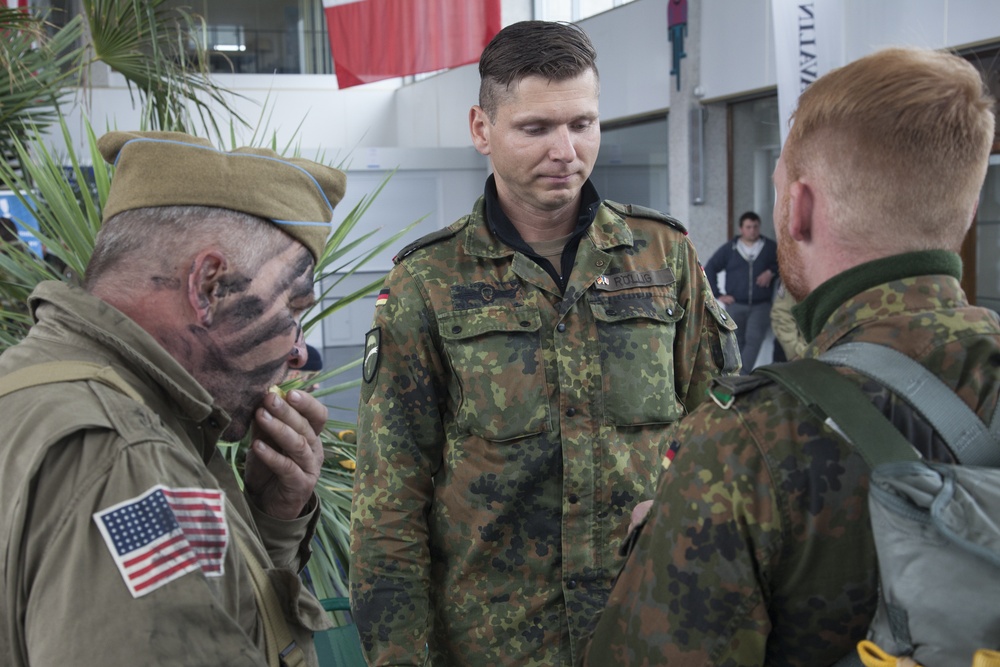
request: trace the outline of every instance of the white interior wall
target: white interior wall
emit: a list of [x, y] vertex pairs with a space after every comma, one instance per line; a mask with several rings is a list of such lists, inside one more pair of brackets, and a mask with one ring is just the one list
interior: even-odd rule
[[[927, 48], [957, 48], [994, 40], [1000, 35], [1000, 2], [992, 0], [842, 0], [844, 15], [844, 51], [848, 60], [854, 60], [886, 46], [913, 46]], [[776, 86], [771, 0], [700, 0], [702, 6], [700, 32], [702, 43], [701, 85], [706, 100], [730, 97]]]
[[[217, 75], [218, 84], [235, 93], [229, 100], [230, 107], [248, 123], [250, 127], [234, 126], [237, 146], [261, 142], [253, 136], [275, 137], [281, 150], [287, 145], [299, 146], [303, 155], [314, 156], [319, 149], [329, 158], [336, 156], [345, 158], [359, 147], [393, 147], [399, 144], [396, 129], [396, 98], [392, 87], [375, 84], [342, 90], [331, 87], [331, 78], [320, 75]], [[87, 100], [80, 100], [68, 110], [67, 117], [77, 150], [85, 147], [82, 120], [87, 117], [99, 135], [108, 129], [136, 130], [142, 126], [141, 116], [123, 77], [111, 72], [106, 86], [94, 88]], [[227, 138], [231, 122], [228, 116], [216, 109], [214, 116]]]

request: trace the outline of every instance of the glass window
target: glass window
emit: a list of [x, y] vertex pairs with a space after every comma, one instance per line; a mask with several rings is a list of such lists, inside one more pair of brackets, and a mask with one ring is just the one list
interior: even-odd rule
[[[994, 136], [994, 154], [990, 156], [989, 166], [981, 195], [974, 228], [970, 232], [970, 236], [963, 248], [963, 259], [966, 271], [962, 282], [972, 302], [1000, 313], [1000, 123], [997, 123]], [[968, 60], [979, 69], [990, 92], [995, 98], [1000, 97], [1000, 49], [995, 44], [964, 55]], [[969, 281], [970, 264], [974, 269], [973, 281]]]
[[976, 266], [977, 270], [975, 304], [1000, 312], [1000, 154], [995, 154], [990, 157], [990, 164], [981, 195], [976, 224]]
[[779, 117], [777, 95], [730, 104], [731, 124], [732, 209], [730, 217], [730, 224], [733, 235], [737, 234], [738, 218], [746, 210], [755, 211], [761, 218], [762, 234], [775, 239], [773, 219], [774, 192], [772, 174], [780, 152]]
[[287, 73], [330, 74], [333, 69], [321, 0], [242, 0], [236, 1], [182, 0], [170, 0], [164, 4], [181, 7], [204, 20], [204, 32], [199, 37], [208, 49], [211, 70], [215, 72], [256, 73]]
[[601, 196], [624, 204], [635, 204], [649, 207], [664, 212], [669, 211], [668, 132], [667, 115], [649, 121], [616, 126], [602, 126], [601, 148], [591, 179]]
[[[181, 7], [205, 19], [205, 30], [202, 38], [209, 48], [211, 70], [216, 72], [334, 74], [322, 0], [167, 0], [164, 5]], [[531, 11], [534, 17], [545, 20], [577, 21], [627, 3], [633, 0], [532, 0]], [[505, 24], [521, 18], [523, 0], [503, 0], [502, 9]]]

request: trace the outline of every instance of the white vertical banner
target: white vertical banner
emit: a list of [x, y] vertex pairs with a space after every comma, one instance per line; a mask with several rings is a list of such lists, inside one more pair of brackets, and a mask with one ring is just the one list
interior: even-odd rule
[[845, 0], [771, 0], [774, 31], [776, 74], [777, 78], [781, 141], [783, 146], [789, 127], [788, 122], [802, 91], [820, 76], [830, 70], [845, 64], [844, 31]]

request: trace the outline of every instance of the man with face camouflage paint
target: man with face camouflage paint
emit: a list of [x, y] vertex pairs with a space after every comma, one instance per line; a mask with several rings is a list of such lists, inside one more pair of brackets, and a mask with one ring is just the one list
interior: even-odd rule
[[[314, 491], [323, 457], [320, 435], [327, 409], [307, 392], [269, 393], [268, 388], [308, 361], [299, 318], [313, 302], [313, 269], [328, 236], [334, 207], [344, 195], [345, 174], [323, 165], [251, 147], [224, 153], [192, 135], [162, 132], [111, 132], [98, 141], [104, 158], [116, 166], [101, 229], [81, 290], [60, 282], [41, 283], [29, 300], [35, 323], [27, 338], [0, 357], [0, 539], [4, 545], [0, 613], [0, 652], [10, 665], [117, 665], [132, 664], [277, 665], [279, 651], [287, 651], [286, 660], [315, 664], [311, 633], [328, 625], [316, 600], [302, 590], [296, 574], [309, 558], [309, 541], [320, 510]], [[218, 440], [235, 441], [252, 433], [243, 488], [216, 448]], [[278, 609], [285, 622], [267, 623], [264, 613]]]

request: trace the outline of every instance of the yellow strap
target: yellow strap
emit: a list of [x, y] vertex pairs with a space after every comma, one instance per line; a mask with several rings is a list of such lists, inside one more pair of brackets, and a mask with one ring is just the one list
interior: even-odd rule
[[233, 534], [250, 572], [258, 608], [264, 628], [265, 648], [269, 667], [299, 667], [305, 665], [305, 655], [295, 642], [287, 625], [282, 607], [270, 580], [257, 560], [238, 533], [234, 529]]
[[[857, 645], [859, 656], [866, 667], [922, 667], [917, 663], [907, 656], [897, 657], [887, 653], [871, 641], [863, 640]], [[974, 654], [971, 667], [1000, 667], [1000, 651], [981, 649]]]
[[887, 653], [874, 643], [868, 640], [864, 640], [858, 643], [857, 648], [860, 658], [866, 667], [921, 667], [913, 659], [905, 656], [901, 657], [897, 657]]
[[119, 375], [111, 367], [82, 361], [57, 361], [38, 364], [20, 369], [0, 378], [0, 396], [31, 387], [45, 384], [86, 380], [98, 381], [117, 390], [138, 402], [143, 403], [141, 396]]
[[981, 649], [974, 654], [972, 667], [1000, 667], [1000, 651]]

